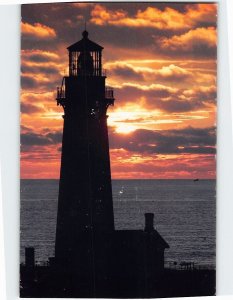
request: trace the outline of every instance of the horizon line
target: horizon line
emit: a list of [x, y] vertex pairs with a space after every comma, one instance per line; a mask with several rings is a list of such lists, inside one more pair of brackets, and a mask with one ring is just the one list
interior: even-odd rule
[[[113, 178], [110, 180], [196, 180], [194, 179], [203, 180], [215, 180], [218, 178], [200, 178], [194, 177], [196, 178]], [[58, 178], [20, 178], [20, 180], [61, 180]]]

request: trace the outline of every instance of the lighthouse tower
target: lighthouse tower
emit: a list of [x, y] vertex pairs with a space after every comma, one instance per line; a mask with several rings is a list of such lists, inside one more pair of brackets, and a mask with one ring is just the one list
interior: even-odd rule
[[57, 104], [64, 108], [64, 122], [57, 219], [55, 247], [55, 257], [50, 257], [47, 266], [36, 266], [33, 262], [34, 248], [26, 249], [26, 265], [21, 268], [23, 295], [32, 296], [67, 298], [142, 298], [163, 296], [161, 290], [166, 282], [164, 275], [164, 251], [170, 247], [154, 227], [154, 213], [145, 213], [145, 228], [140, 230], [114, 229], [114, 221], [107, 122], [107, 110], [109, 106], [114, 104], [113, 90], [105, 85], [106, 77], [102, 68], [102, 47], [88, 39], [88, 31], [84, 30], [82, 39], [68, 48], [69, 56], [69, 75], [63, 78], [61, 87], [57, 87]]
[[62, 86], [57, 89], [57, 104], [62, 106], [64, 110], [64, 120], [59, 192], [56, 235], [55, 252], [55, 260], [61, 265], [74, 269], [78, 276], [82, 276], [76, 281], [86, 283], [86, 288], [94, 293], [96, 281], [95, 274], [98, 261], [101, 265], [101, 255], [97, 255], [101, 247], [103, 256], [106, 248], [102, 243], [106, 243], [106, 236], [110, 236], [114, 230], [113, 204], [112, 197], [107, 118], [107, 110], [109, 106], [114, 104], [113, 90], [105, 85], [106, 76], [102, 68], [102, 53], [103, 47], [91, 41], [88, 37], [86, 29], [82, 34], [82, 39], [67, 48], [69, 53], [69, 76], [63, 78]]

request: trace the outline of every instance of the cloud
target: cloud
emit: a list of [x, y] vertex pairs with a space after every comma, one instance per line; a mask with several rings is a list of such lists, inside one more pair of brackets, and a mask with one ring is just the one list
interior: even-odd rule
[[52, 74], [56, 75], [59, 74], [59, 69], [60, 71], [59, 65], [53, 64], [49, 63], [51, 64], [31, 64], [23, 63], [21, 69], [22, 72], [25, 73], [34, 73], [36, 74], [41, 73], [48, 74], [46, 75]]
[[207, 87], [201, 86], [199, 87], [195, 87], [189, 90], [181, 90], [174, 95], [172, 95], [166, 99], [147, 98], [146, 104], [150, 107], [156, 108], [166, 112], [172, 113], [177, 112], [184, 112], [193, 111], [206, 108], [210, 105], [215, 105], [216, 99], [216, 86], [211, 86]]
[[155, 71], [155, 79], [165, 81], [174, 81], [172, 82], [182, 81], [193, 78], [193, 74], [189, 71], [185, 70], [185, 69], [180, 67], [173, 64], [168, 65], [170, 66], [165, 66], [163, 67], [159, 70]]
[[198, 4], [189, 4], [185, 7], [187, 7], [187, 14], [190, 19], [194, 20], [196, 24], [202, 23], [207, 25], [216, 24], [217, 14], [217, 5], [214, 3], [208, 3], [210, 4], [204, 3], [200, 3]]
[[139, 10], [136, 16], [136, 22], [139, 22], [139, 26], [143, 26], [153, 27], [162, 30], [168, 29], [173, 30], [188, 28], [193, 25], [192, 24], [192, 20], [186, 18], [186, 15], [172, 8], [168, 7], [167, 7], [163, 10], [158, 9], [155, 7], [148, 7], [147, 9], [143, 11]]
[[176, 94], [179, 90], [175, 88], [160, 84], [156, 84], [146, 85], [136, 83], [132, 83], [128, 82], [129, 83], [125, 83], [119, 88], [115, 88], [116, 92], [119, 96], [124, 98], [126, 95], [127, 99], [131, 100], [135, 102], [136, 99], [148, 97], [159, 98], [166, 98], [172, 95], [172, 94]]
[[216, 49], [217, 41], [216, 30], [214, 27], [210, 27], [206, 28], [202, 27], [203, 28], [198, 28], [190, 30], [182, 35], [175, 35], [171, 37], [163, 37], [156, 40], [156, 44], [163, 50], [169, 53], [178, 51], [183, 54], [186, 53], [186, 54], [199, 55], [211, 56], [216, 53]]
[[198, 86], [192, 89], [190, 89], [183, 91], [183, 95], [188, 99], [194, 101], [204, 102], [215, 103], [216, 99], [216, 87], [215, 85], [211, 85], [209, 86]]
[[62, 133], [60, 132], [51, 132], [44, 134], [37, 133], [35, 132], [30, 131], [28, 132], [21, 133], [21, 145], [24, 146], [44, 146], [58, 144], [61, 142], [62, 138]]
[[38, 106], [33, 104], [25, 103], [21, 102], [21, 113], [26, 114], [31, 114], [39, 112], [43, 109], [42, 108]]
[[127, 178], [140, 178], [151, 179], [156, 178], [161, 179], [176, 178], [191, 178], [189, 179], [198, 178], [215, 178], [215, 170], [216, 168], [214, 155], [202, 154], [172, 154], [166, 155], [166, 159], [164, 159], [164, 155], [159, 155], [147, 156], [145, 153], [141, 155], [139, 154], [132, 154], [122, 149], [120, 150], [111, 150], [112, 166], [112, 174], [113, 178], [120, 178], [118, 179]]
[[26, 75], [22, 74], [21, 77], [21, 85], [22, 89], [27, 89], [36, 88], [36, 87], [38, 83], [33, 76], [29, 75]]
[[169, 6], [169, 5], [162, 9], [151, 4], [143, 10], [139, 8], [136, 13], [131, 17], [126, 10], [120, 9], [110, 9], [105, 6], [101, 4], [97, 4], [91, 12], [91, 22], [96, 25], [103, 26], [110, 25], [115, 26], [119, 26], [138, 27], [136, 28], [144, 27], [148, 27], [155, 28], [161, 30], [180, 30], [193, 28], [196, 25], [201, 22], [205, 22], [205, 24], [214, 24], [216, 21], [216, 4], [194, 4], [185, 6], [185, 11], [179, 11], [179, 10]]
[[143, 85], [134, 83], [126, 83], [119, 87], [115, 88], [115, 95], [118, 102], [125, 105], [128, 103], [137, 103], [145, 108], [149, 109], [157, 109], [166, 112], [172, 113], [194, 111], [205, 107], [209, 105], [215, 105], [216, 97], [216, 86], [213, 85], [209, 86], [197, 86], [191, 89], [175, 88], [160, 84], [152, 84], [148, 86]]
[[30, 127], [26, 126], [22, 124], [20, 126], [21, 135], [23, 133], [31, 132], [34, 130]]
[[189, 127], [183, 129], [169, 130], [157, 131], [141, 129], [136, 130], [126, 135], [119, 134], [113, 131], [110, 131], [110, 145], [111, 149], [123, 149], [127, 151], [139, 153], [156, 154], [182, 154], [186, 153], [205, 154], [215, 154], [215, 146], [216, 140], [215, 129], [214, 127], [201, 129]]
[[199, 104], [201, 103], [197, 103], [185, 100], [180, 100], [176, 98], [172, 98], [172, 97], [168, 100], [147, 101], [148, 106], [150, 106], [154, 108], [156, 107], [156, 108], [165, 112], [176, 113], [181, 112], [185, 112], [194, 111], [195, 109], [199, 109], [202, 105]]
[[135, 70], [133, 66], [129, 64], [125, 64], [119, 63], [118, 65], [114, 64], [109, 70], [108, 68], [108, 73], [110, 70], [110, 76], [116, 76], [121, 78], [125, 78], [129, 80], [143, 80], [143, 72], [142, 72]]
[[66, 69], [66, 65], [62, 61], [56, 52], [42, 50], [36, 49], [30, 50], [22, 50], [21, 55], [21, 70], [22, 74], [21, 78], [22, 88], [28, 90], [33, 90], [36, 92], [47, 89], [52, 89], [54, 90], [56, 86], [60, 85], [62, 77], [62, 71]]
[[56, 37], [56, 33], [54, 29], [48, 26], [38, 23], [31, 24], [24, 22], [22, 22], [21, 25], [21, 30], [25, 38], [26, 37], [27, 37], [31, 39], [39, 39], [37, 38], [44, 40], [54, 39]]
[[50, 132], [46, 134], [46, 137], [50, 139], [55, 144], [61, 143], [62, 139], [62, 132], [60, 131], [53, 131], [55, 132]]
[[105, 7], [103, 5], [97, 4], [91, 12], [91, 17], [92, 17], [90, 21], [96, 25], [100, 25], [113, 24], [115, 23], [115, 26], [117, 23], [115, 22], [122, 20], [124, 20], [127, 16], [127, 12], [121, 9], [115, 10], [109, 10]]
[[181, 67], [171, 64], [167, 66], [163, 66], [162, 68], [158, 69], [153, 68], [149, 67], [142, 67], [134, 66], [126, 62], [116, 62], [112, 63], [107, 63], [105, 66], [110, 74], [111, 77], [114, 76], [118, 77], [118, 79], [129, 80], [140, 81], [144, 80], [148, 82], [149, 81], [166, 82], [183, 82], [191, 79], [191, 80], [195, 79], [193, 73]]
[[22, 50], [21, 53], [22, 60], [24, 61], [26, 60], [32, 62], [41, 63], [55, 61], [59, 60], [59, 58], [58, 54], [50, 51], [45, 51], [37, 49], [32, 49], [28, 50], [28, 49], [26, 50]]
[[54, 95], [53, 91], [51, 92], [47, 91], [43, 92], [33, 92], [23, 91], [21, 94], [21, 99], [23, 103], [39, 103], [43, 105], [46, 105], [51, 102], [52, 99], [54, 99]]
[[22, 65], [22, 71], [26, 73], [21, 73], [21, 87], [26, 91], [35, 91], [35, 94], [40, 92], [42, 91], [46, 91], [48, 92], [52, 90], [55, 91], [56, 87], [60, 85], [61, 83], [61, 75], [52, 67], [39, 66], [29, 67], [25, 65]]
[[22, 146], [32, 146], [36, 145], [43, 146], [52, 144], [52, 140], [45, 136], [41, 135], [37, 133], [31, 132], [27, 132], [29, 133], [25, 133], [21, 134], [21, 142]]

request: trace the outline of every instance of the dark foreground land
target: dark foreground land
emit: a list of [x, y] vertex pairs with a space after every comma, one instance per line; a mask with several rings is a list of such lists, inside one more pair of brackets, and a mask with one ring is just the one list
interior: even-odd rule
[[[200, 270], [196, 269], [188, 270], [165, 269], [163, 273], [158, 278], [146, 285], [146, 289], [140, 282], [136, 282], [132, 279], [128, 278], [120, 278], [123, 280], [113, 280], [105, 285], [106, 287], [91, 294], [88, 292], [83, 292], [78, 288], [76, 283], [72, 283], [72, 279], [66, 274], [59, 276], [57, 272], [51, 272], [51, 269], [47, 266], [35, 266], [34, 270], [27, 270], [22, 264], [20, 270], [21, 276], [20, 297], [40, 298], [41, 297], [45, 298], [54, 297], [64, 298], [68, 297], [83, 298], [151, 298], [174, 297], [197, 296], [211, 296], [215, 295], [216, 279], [216, 274], [215, 270]], [[121, 277], [125, 277], [123, 273]]]

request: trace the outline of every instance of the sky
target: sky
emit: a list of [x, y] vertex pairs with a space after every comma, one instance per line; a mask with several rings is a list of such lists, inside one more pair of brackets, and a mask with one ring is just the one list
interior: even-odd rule
[[68, 73], [68, 53], [66, 48], [81, 39], [85, 21], [90, 39], [104, 47], [103, 54], [103, 67], [107, 73], [106, 84], [114, 88], [115, 104], [108, 109], [108, 122], [112, 179], [174, 179], [215, 178], [216, 174], [215, 152], [216, 136], [216, 96], [217, 5], [213, 3], [94, 3], [60, 3], [23, 5], [21, 28], [22, 35], [21, 52], [21, 178], [41, 179], [46, 178], [59, 178], [60, 167], [63, 114], [62, 108], [56, 105], [56, 87], [61, 85], [62, 77]]

